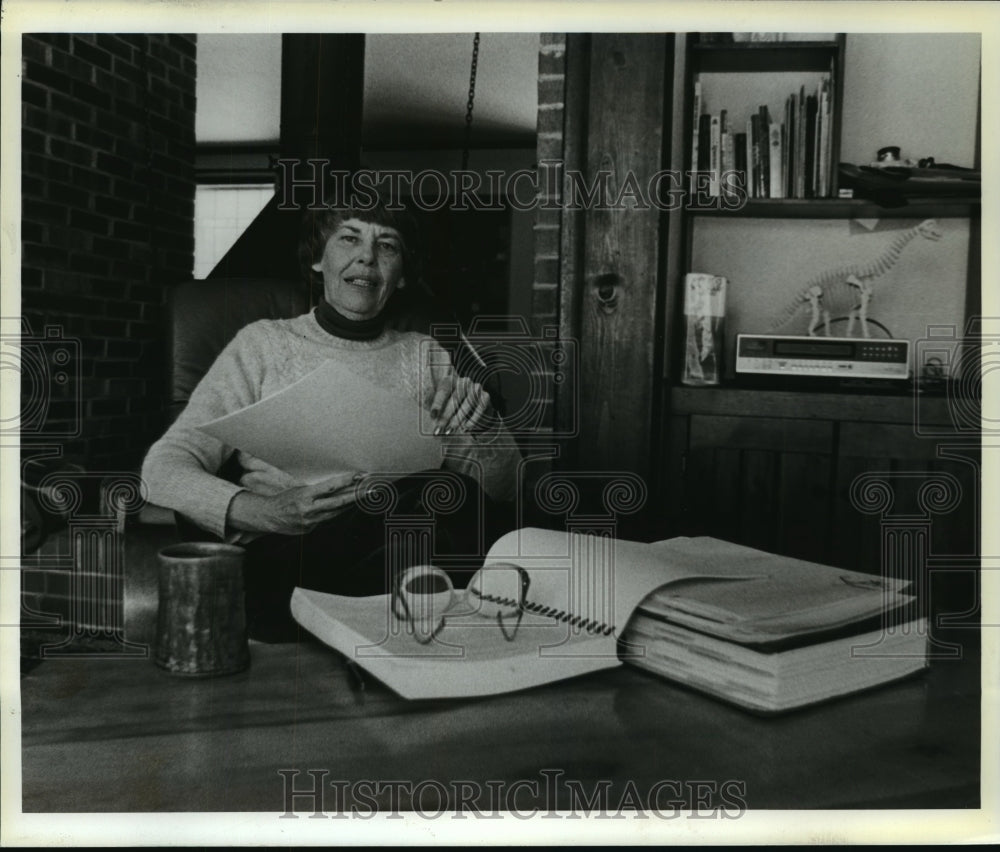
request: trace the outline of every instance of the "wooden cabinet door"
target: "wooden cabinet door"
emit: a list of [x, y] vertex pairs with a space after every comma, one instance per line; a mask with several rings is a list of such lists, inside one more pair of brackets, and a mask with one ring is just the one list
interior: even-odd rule
[[932, 612], [946, 615], [951, 625], [968, 624], [978, 613], [980, 475], [980, 450], [977, 442], [917, 435], [911, 425], [846, 422], [840, 425], [839, 449], [835, 472], [831, 564], [851, 569], [908, 578], [915, 582], [914, 592], [929, 600]]
[[692, 415], [689, 419], [688, 450], [683, 475], [682, 533], [709, 535], [792, 556], [823, 562], [829, 551], [829, 521], [832, 506], [833, 428], [832, 422], [781, 418]]

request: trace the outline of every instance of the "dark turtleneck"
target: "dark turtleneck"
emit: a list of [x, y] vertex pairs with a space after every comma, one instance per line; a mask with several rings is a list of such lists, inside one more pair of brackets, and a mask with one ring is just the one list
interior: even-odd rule
[[380, 314], [370, 319], [360, 320], [353, 320], [343, 315], [334, 308], [324, 299], [319, 302], [314, 311], [315, 318], [320, 326], [329, 334], [349, 340], [372, 340], [376, 338], [382, 333], [385, 323], [384, 317]]

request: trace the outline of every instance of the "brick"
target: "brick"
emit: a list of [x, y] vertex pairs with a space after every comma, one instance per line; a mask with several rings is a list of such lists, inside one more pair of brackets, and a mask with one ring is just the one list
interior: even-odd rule
[[74, 97], [88, 104], [104, 109], [110, 110], [112, 106], [113, 101], [112, 97], [109, 93], [102, 91], [88, 82], [78, 80], [74, 80], [72, 84], [71, 90]]
[[22, 38], [22, 60], [30, 60], [39, 64], [50, 64], [50, 52], [51, 48], [43, 42], [30, 35], [24, 35]]
[[96, 237], [93, 244], [93, 248], [96, 253], [105, 258], [112, 259], [124, 259], [129, 256], [131, 247], [130, 243], [115, 239], [109, 239], [102, 237]]
[[60, 50], [53, 50], [51, 66], [56, 70], [67, 74], [79, 81], [93, 82], [95, 69], [91, 63], [81, 58]]
[[86, 289], [94, 296], [104, 300], [122, 300], [127, 298], [127, 294], [128, 286], [126, 282], [112, 279], [92, 278], [87, 281]]
[[137, 339], [160, 339], [162, 332], [162, 327], [150, 322], [130, 321], [128, 324], [128, 336]]
[[73, 123], [67, 118], [49, 110], [39, 109], [33, 106], [25, 105], [23, 120], [25, 126], [44, 132], [61, 136], [67, 139], [71, 138], [73, 130]]
[[545, 104], [558, 103], [562, 103], [565, 94], [564, 79], [557, 79], [540, 81], [538, 84], [538, 103], [540, 107]]
[[145, 202], [148, 190], [146, 187], [133, 181], [117, 178], [114, 182], [113, 194], [120, 199], [132, 201]]
[[23, 241], [30, 242], [42, 243], [46, 241], [46, 229], [43, 225], [30, 221], [23, 221], [21, 229], [21, 238]]
[[74, 55], [94, 66], [105, 70], [110, 71], [113, 63], [112, 57], [107, 51], [87, 42], [81, 36], [76, 36], [73, 41], [72, 48]]
[[552, 288], [550, 289], [541, 290], [535, 289], [532, 293], [532, 308], [533, 312], [536, 316], [549, 315], [555, 316], [558, 306], [558, 288]]
[[49, 200], [70, 206], [81, 208], [86, 208], [89, 204], [90, 194], [86, 191], [65, 183], [53, 183], [48, 186], [48, 196]]
[[120, 157], [126, 158], [136, 164], [142, 164], [144, 168], [147, 158], [147, 152], [145, 147], [127, 138], [119, 137], [112, 137], [113, 145], [105, 146], [107, 150], [113, 150], [114, 154]]
[[45, 65], [28, 61], [24, 63], [25, 80], [26, 79], [59, 91], [69, 91], [72, 81], [69, 75], [55, 70]]
[[164, 62], [167, 65], [177, 69], [182, 68], [182, 53], [167, 41], [163, 41], [152, 39], [150, 45], [150, 51], [153, 57]]
[[146, 114], [143, 109], [133, 102], [122, 98], [114, 98], [112, 107], [108, 107], [121, 118], [126, 120], [139, 123], [141, 125], [145, 123], [146, 118]]
[[135, 171], [135, 167], [133, 162], [123, 157], [116, 156], [105, 151], [100, 151], [97, 155], [96, 165], [98, 169], [109, 174], [121, 177], [133, 178]]
[[539, 139], [537, 143], [537, 155], [539, 160], [561, 160], [564, 152], [564, 142], [561, 134], [558, 134], [553, 137]]
[[21, 143], [23, 152], [46, 154], [48, 150], [48, 137], [43, 133], [27, 128], [23, 128]]
[[166, 37], [166, 42], [172, 50], [180, 54], [182, 58], [187, 58], [194, 59], [196, 56], [197, 34], [168, 34]]
[[59, 92], [51, 92], [51, 108], [56, 111], [71, 118], [81, 122], [90, 123], [93, 119], [94, 111], [92, 107]]
[[559, 269], [559, 263], [558, 259], [538, 259], [535, 263], [535, 283], [555, 283], [558, 281]]
[[72, 178], [67, 177], [66, 181], [81, 189], [87, 190], [96, 200], [111, 192], [114, 180], [109, 176], [96, 171], [89, 167], [73, 167], [72, 172]]
[[560, 245], [561, 233], [559, 227], [546, 227], [542, 228], [536, 227], [534, 230], [534, 242], [536, 258], [541, 257], [558, 257]]
[[[116, 218], [127, 219], [132, 217], [133, 205], [119, 199], [105, 196], [96, 196], [95, 201], [94, 208], [96, 212], [107, 216]], [[108, 180], [102, 176], [101, 180]]]
[[141, 305], [130, 302], [112, 302], [108, 301], [105, 306], [105, 312], [107, 316], [115, 318], [128, 319], [141, 319]]
[[95, 319], [90, 319], [89, 326], [91, 333], [105, 337], [118, 338], [123, 338], [127, 336], [127, 325], [124, 320], [116, 319]]
[[540, 53], [538, 60], [538, 72], [539, 76], [546, 75], [561, 75], [565, 73], [565, 58], [564, 54]]
[[153, 285], [138, 283], [131, 283], [128, 289], [128, 298], [136, 301], [148, 303], [159, 303], [163, 301], [165, 293], [164, 288]]
[[23, 199], [22, 204], [23, 217], [28, 220], [58, 224], [67, 222], [68, 210], [63, 206], [33, 199]]
[[68, 228], [60, 226], [50, 226], [48, 240], [51, 245], [73, 251], [87, 252], [92, 250], [92, 235], [76, 228]]
[[21, 183], [22, 197], [44, 198], [48, 187], [48, 182], [40, 178], [29, 176], [26, 171], [22, 170]]
[[74, 209], [70, 215], [70, 224], [74, 227], [88, 230], [94, 233], [104, 235], [108, 233], [108, 220], [104, 217], [96, 215], [80, 209]]
[[88, 405], [89, 413], [93, 416], [118, 415], [126, 414], [128, 409], [127, 400], [123, 399], [104, 399], [100, 400], [91, 400]]
[[537, 127], [537, 133], [561, 133], [563, 129], [563, 112], [559, 110], [552, 110], [538, 112]]
[[[98, 34], [96, 43], [98, 47], [111, 53], [121, 61], [125, 63], [131, 64], [135, 53], [135, 49], [118, 36], [106, 34]], [[118, 63], [116, 60], [115, 66], [117, 70]]]
[[33, 37], [46, 44], [51, 45], [60, 49], [68, 52], [70, 48], [70, 38], [68, 34], [62, 33], [36, 33]]
[[21, 272], [21, 283], [22, 291], [26, 289], [40, 289], [43, 285], [43, 275], [42, 271], [36, 268], [22, 267]]
[[50, 138], [49, 143], [49, 148], [52, 156], [62, 160], [81, 165], [91, 165], [93, 161], [93, 152], [90, 148], [71, 142], [55, 138]]
[[[106, 345], [107, 349], [107, 357], [112, 358], [136, 359], [142, 354], [143, 346], [142, 342], [131, 340], [109, 340]], [[124, 405], [123, 407], [119, 413], [124, 413]]]
[[143, 89], [146, 87], [146, 77], [145, 73], [129, 60], [115, 59], [113, 67], [113, 74]]
[[116, 141], [114, 136], [93, 126], [81, 124], [77, 124], [75, 130], [75, 140], [80, 143], [96, 148], [106, 150], [111, 150], [114, 146]]
[[108, 275], [110, 264], [108, 259], [100, 256], [89, 254], [75, 254], [72, 259], [72, 268], [77, 271], [83, 274], [104, 276]]
[[149, 238], [149, 227], [131, 222], [118, 221], [113, 224], [111, 234], [117, 239], [121, 239], [135, 241], [142, 241]]
[[45, 110], [49, 108], [48, 100], [49, 96], [48, 90], [40, 86], [25, 80], [22, 85], [22, 100], [27, 104], [33, 105]]

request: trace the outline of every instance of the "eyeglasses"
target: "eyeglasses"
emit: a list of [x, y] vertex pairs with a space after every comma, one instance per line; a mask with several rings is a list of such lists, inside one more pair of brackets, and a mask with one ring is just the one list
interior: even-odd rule
[[[410, 633], [419, 644], [426, 645], [433, 641], [445, 628], [447, 619], [447, 610], [454, 601], [454, 591], [449, 576], [439, 569], [428, 566], [418, 566], [408, 570], [398, 577], [391, 590], [392, 611], [395, 618], [401, 623], [406, 625]], [[514, 606], [517, 611], [513, 629], [509, 630], [505, 622], [503, 610], [498, 609], [496, 616], [497, 625], [506, 641], [514, 641], [524, 615], [530, 587], [530, 576], [521, 566], [513, 566], [519, 576], [519, 595], [517, 600], [489, 595], [484, 595], [475, 589], [469, 589], [477, 598], [510, 607]], [[416, 626], [425, 619], [415, 617], [411, 603], [419, 605], [422, 610], [429, 604], [433, 613], [434, 600], [443, 605], [446, 613], [441, 615], [432, 631], [428, 633]], [[432, 577], [438, 580], [442, 578], [446, 585], [444, 589], [438, 591], [412, 588], [419, 579]]]

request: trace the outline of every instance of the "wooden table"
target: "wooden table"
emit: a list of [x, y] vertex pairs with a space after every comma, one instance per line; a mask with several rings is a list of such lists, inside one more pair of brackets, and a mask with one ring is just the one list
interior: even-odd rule
[[[411, 786], [375, 794], [380, 808], [411, 809], [410, 791], [424, 780], [419, 808], [435, 811], [443, 788], [452, 808], [464, 793], [452, 782], [479, 784], [478, 809], [574, 807], [569, 780], [588, 797], [606, 783], [606, 800], [614, 812], [631, 781], [643, 801], [659, 781], [658, 806], [669, 810], [678, 799], [688, 807], [800, 808], [978, 807], [980, 728], [978, 655], [968, 646], [962, 661], [937, 661], [921, 676], [780, 717], [760, 718], [626, 666], [523, 692], [478, 700], [407, 702], [370, 677], [360, 691], [340, 656], [304, 637], [298, 644], [253, 645], [251, 669], [233, 676], [199, 680], [171, 676], [146, 659], [65, 659], [44, 661], [21, 678], [23, 803], [24, 812], [286, 811], [284, 770], [299, 770], [293, 782], [297, 791], [313, 785], [309, 770], [325, 771], [326, 791], [318, 809], [331, 813], [341, 805], [330, 782], [397, 779]], [[537, 782], [538, 790], [524, 784], [492, 793], [485, 781], [510, 782], [519, 779]], [[316, 811], [316, 801], [305, 796], [294, 803], [298, 810]]]

